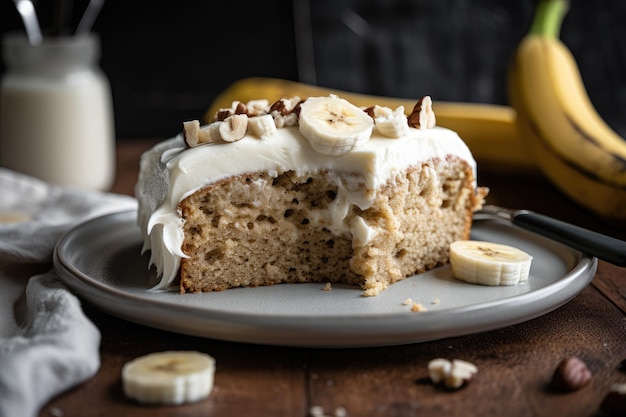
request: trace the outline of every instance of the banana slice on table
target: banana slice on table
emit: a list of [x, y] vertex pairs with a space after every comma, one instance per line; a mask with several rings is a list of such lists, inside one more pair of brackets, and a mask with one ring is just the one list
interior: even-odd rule
[[309, 98], [302, 103], [299, 118], [299, 130], [317, 152], [328, 155], [341, 155], [366, 142], [371, 136], [374, 124], [372, 118], [362, 109], [335, 95], [331, 95], [327, 97], [315, 97]]
[[208, 396], [213, 388], [215, 361], [211, 356], [196, 351], [167, 351], [149, 354], [130, 361], [124, 365], [122, 372], [123, 389], [126, 396], [141, 403], [152, 404], [179, 404], [198, 401]]
[[458, 279], [471, 283], [493, 286], [504, 285], [515, 285], [526, 281], [529, 275], [532, 257], [524, 251], [511, 246], [489, 242], [479, 241], [464, 240], [453, 242], [450, 246], [450, 263], [453, 274]]

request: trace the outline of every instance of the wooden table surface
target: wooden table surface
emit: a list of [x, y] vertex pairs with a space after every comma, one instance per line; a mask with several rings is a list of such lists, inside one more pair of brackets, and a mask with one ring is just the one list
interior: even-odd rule
[[[341, 414], [342, 408], [350, 416], [594, 416], [612, 384], [626, 381], [626, 373], [619, 366], [626, 356], [626, 270], [601, 261], [592, 283], [570, 302], [550, 313], [524, 323], [484, 333], [410, 345], [352, 349], [307, 349], [241, 344], [181, 335], [146, 327], [115, 318], [83, 302], [84, 310], [102, 332], [101, 369], [92, 379], [54, 399], [41, 410], [40, 416], [86, 417], [93, 416], [250, 416], [287, 417], [308, 416], [312, 406], [322, 406], [327, 415]], [[146, 407], [125, 399], [122, 391], [120, 372], [124, 363], [140, 355], [170, 349], [197, 350], [211, 354], [216, 360], [215, 388], [208, 399], [191, 405], [159, 407]], [[605, 224], [572, 204], [536, 173], [513, 173], [481, 167], [479, 183], [492, 189], [487, 202], [510, 207], [530, 209], [622, 239], [626, 239], [626, 230]], [[474, 363], [479, 370], [475, 379], [461, 390], [450, 392], [433, 385], [428, 381], [427, 363], [435, 357], [460, 358]], [[548, 387], [554, 370], [562, 359], [572, 354], [584, 360], [593, 373], [592, 383], [579, 391], [565, 393], [552, 390]], [[156, 142], [152, 140], [126, 140], [118, 143], [118, 176], [112, 191], [132, 195], [138, 169], [139, 154]]]

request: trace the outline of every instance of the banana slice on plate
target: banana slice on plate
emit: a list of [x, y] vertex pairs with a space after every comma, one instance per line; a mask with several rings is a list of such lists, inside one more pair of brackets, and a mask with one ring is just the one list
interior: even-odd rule
[[453, 242], [450, 246], [450, 263], [453, 274], [456, 278], [471, 283], [492, 286], [515, 285], [526, 281], [529, 275], [532, 258], [529, 254], [517, 248], [511, 246], [490, 242], [466, 240]]
[[341, 155], [366, 142], [371, 136], [374, 124], [372, 118], [362, 109], [335, 95], [331, 95], [327, 97], [310, 97], [301, 104], [299, 120], [299, 130], [317, 152], [328, 155]]
[[180, 404], [198, 401], [208, 396], [213, 388], [215, 361], [211, 356], [196, 351], [166, 351], [149, 354], [132, 360], [125, 364], [122, 370], [123, 389], [126, 396], [141, 403], [152, 404]]

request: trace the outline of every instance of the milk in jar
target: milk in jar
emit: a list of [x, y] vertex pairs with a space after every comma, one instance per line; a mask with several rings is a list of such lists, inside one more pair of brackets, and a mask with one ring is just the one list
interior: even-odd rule
[[95, 35], [67, 37], [45, 38], [43, 42], [34, 46], [29, 44], [25, 36], [18, 34], [8, 34], [3, 39], [3, 57], [7, 68], [0, 85], [0, 166], [34, 176], [54, 184], [106, 190], [113, 184], [115, 169], [115, 146], [113, 112], [109, 82], [97, 64], [99, 57], [99, 40]]

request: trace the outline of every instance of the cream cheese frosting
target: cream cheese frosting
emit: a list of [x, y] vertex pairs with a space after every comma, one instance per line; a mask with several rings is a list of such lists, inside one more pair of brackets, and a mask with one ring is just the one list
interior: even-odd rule
[[280, 128], [270, 137], [261, 139], [248, 135], [234, 143], [208, 143], [192, 148], [186, 146], [182, 134], [158, 144], [142, 156], [138, 181], [134, 192], [139, 202], [138, 220], [144, 239], [143, 251], [151, 250], [150, 265], [154, 265], [161, 279], [155, 289], [166, 289], [175, 280], [182, 258], [186, 257], [181, 248], [184, 238], [183, 223], [178, 206], [183, 199], [206, 186], [229, 177], [256, 172], [267, 172], [274, 177], [289, 170], [303, 176], [331, 170], [336, 176], [339, 192], [325, 219], [319, 219], [337, 234], [348, 233], [352, 235], [354, 244], [364, 244], [375, 232], [362, 221], [354, 220], [348, 224], [344, 221], [353, 205], [365, 211], [372, 203], [375, 189], [407, 168], [435, 158], [445, 161], [450, 155], [462, 158], [476, 171], [476, 164], [468, 147], [454, 131], [440, 127], [425, 129], [409, 128], [408, 134], [400, 138], [388, 138], [375, 131], [366, 143], [341, 156], [324, 155], [315, 151], [296, 126]]

